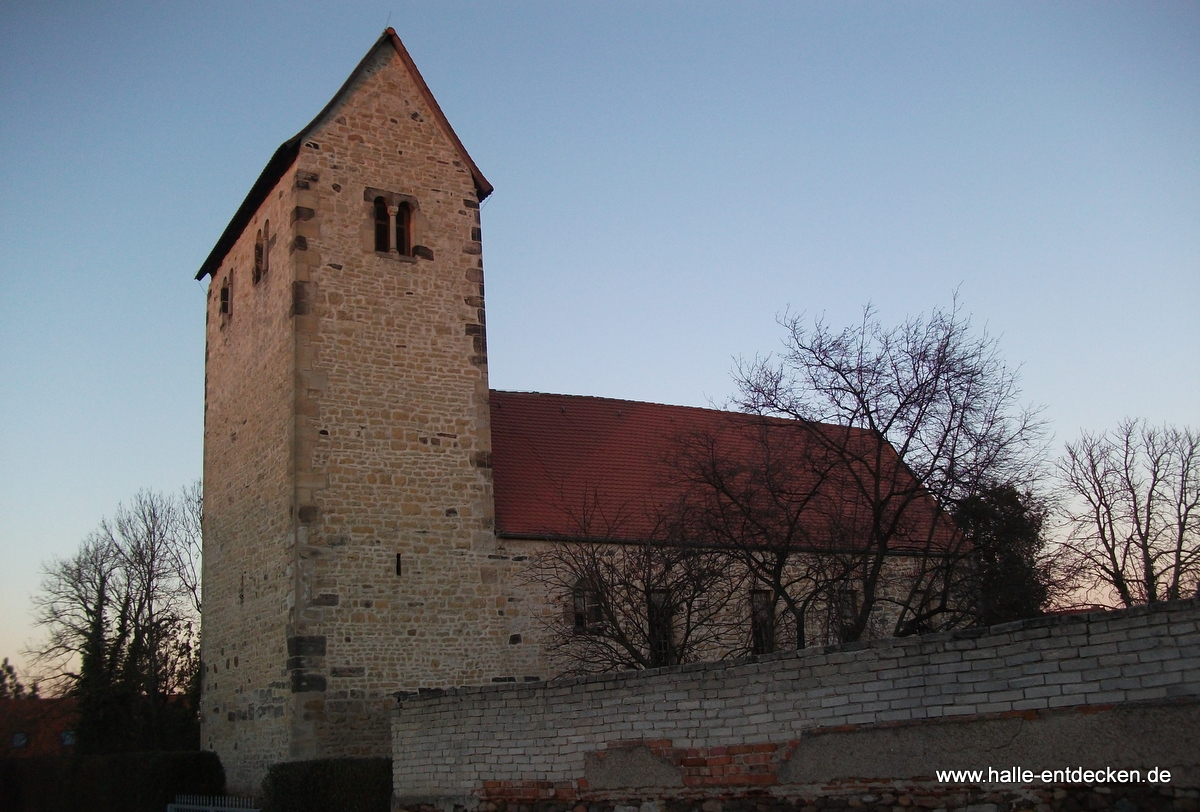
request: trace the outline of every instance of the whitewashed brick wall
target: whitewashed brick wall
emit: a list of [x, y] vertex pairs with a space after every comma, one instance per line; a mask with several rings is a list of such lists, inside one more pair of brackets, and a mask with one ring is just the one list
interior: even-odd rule
[[393, 716], [394, 785], [397, 796], [465, 796], [478, 793], [484, 782], [571, 782], [584, 775], [584, 755], [618, 742], [671, 740], [673, 748], [710, 748], [796, 740], [806, 729], [874, 725], [957, 716], [992, 715], [1200, 696], [1200, 603], [1192, 600], [1122, 611], [1040, 618], [982, 629], [776, 654], [749, 661], [705, 664], [524, 684], [467, 688], [404, 698]]

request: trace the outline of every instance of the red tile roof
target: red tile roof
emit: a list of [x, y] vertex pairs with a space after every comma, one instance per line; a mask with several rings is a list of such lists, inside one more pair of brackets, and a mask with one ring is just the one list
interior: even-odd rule
[[0, 699], [0, 758], [20, 758], [57, 755], [74, 752], [74, 730], [78, 720], [77, 703], [74, 698], [38, 698]]
[[497, 530], [500, 535], [528, 537], [605, 535], [608, 528], [620, 523], [618, 535], [632, 539], [646, 536], [655, 506], [668, 502], [678, 492], [667, 459], [675, 436], [705, 426], [723, 413], [711, 410], [591, 397], [493, 391], [491, 395], [492, 451]]
[[[621, 540], [648, 538], [660, 509], [680, 499], [692, 487], [677, 460], [681, 446], [691, 437], [717, 437], [721, 454], [750, 461], [763, 448], [752, 439], [763, 418], [740, 413], [601, 398], [535, 393], [491, 391], [492, 454], [497, 532], [501, 537]], [[805, 433], [785, 431], [772, 435], [772, 449], [777, 441], [799, 453], [811, 442]], [[935, 502], [922, 491], [919, 503], [909, 514], [929, 528]], [[862, 506], [844, 495], [838, 508], [842, 515], [862, 514]], [[867, 432], [850, 430], [851, 442], [875, 444]], [[787, 428], [792, 421], [770, 419], [772, 428]], [[941, 537], [946, 540], [950, 524], [943, 519]], [[902, 475], [915, 488], [915, 481], [901, 467]], [[814, 526], [814, 538], [824, 531]], [[829, 432], [846, 431], [829, 425]]]

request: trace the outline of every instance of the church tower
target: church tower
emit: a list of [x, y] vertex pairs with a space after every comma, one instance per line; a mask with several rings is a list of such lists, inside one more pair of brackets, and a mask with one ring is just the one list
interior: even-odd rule
[[203, 747], [220, 753], [232, 789], [253, 790], [272, 762], [304, 758], [390, 755], [389, 720], [396, 692], [518, 679], [539, 671], [529, 646], [518, 646], [495, 549], [483, 280], [479, 204], [493, 190], [466, 152], [394, 31], [387, 29], [317, 119], [276, 151], [196, 277], [208, 277], [204, 477]]

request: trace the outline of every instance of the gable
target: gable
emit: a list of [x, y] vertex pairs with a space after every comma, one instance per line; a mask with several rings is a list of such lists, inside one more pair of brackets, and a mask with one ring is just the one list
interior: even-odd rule
[[494, 188], [485, 178], [459, 139], [394, 29], [389, 27], [369, 50], [335, 95], [310, 123], [276, 150], [195, 276], [198, 281], [216, 271], [270, 192], [294, 164], [305, 139], [325, 125], [368, 75], [394, 55], [409, 75], [437, 127], [450, 143], [470, 172], [480, 202], [489, 196]]

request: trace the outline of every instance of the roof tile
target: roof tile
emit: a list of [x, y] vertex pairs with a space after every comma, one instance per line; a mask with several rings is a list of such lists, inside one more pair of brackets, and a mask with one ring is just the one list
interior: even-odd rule
[[[749, 414], [603, 398], [524, 392], [491, 391], [492, 453], [497, 532], [502, 536], [529, 538], [590, 538], [610, 541], [643, 539], [651, 535], [660, 510], [684, 496], [691, 487], [686, 470], [678, 464], [679, 449], [692, 436], [720, 436], [721, 452], [734, 459], [753, 460], [757, 450], [750, 430], [763, 425], [764, 418]], [[910, 513], [928, 528], [935, 502], [921, 491], [918, 508]], [[776, 437], [800, 452], [812, 442], [805, 433], [780, 433]], [[861, 514], [863, 508], [845, 488], [838, 510]], [[873, 442], [866, 432], [851, 429], [850, 442]], [[785, 429], [794, 421], [767, 419], [768, 426]], [[899, 469], [907, 487], [920, 489], [904, 468]], [[829, 432], [845, 432], [843, 428], [828, 425]]]

